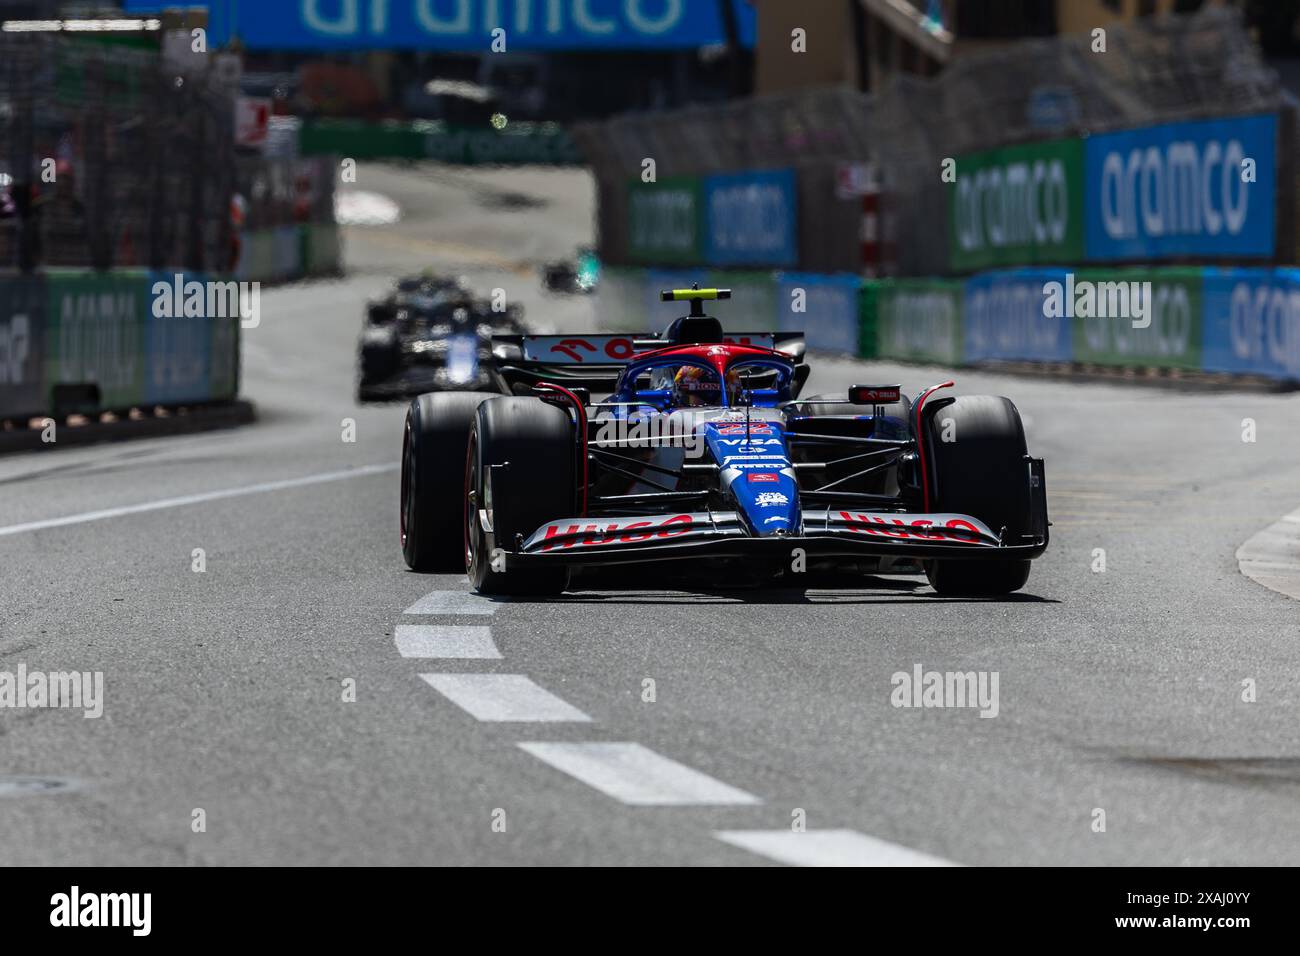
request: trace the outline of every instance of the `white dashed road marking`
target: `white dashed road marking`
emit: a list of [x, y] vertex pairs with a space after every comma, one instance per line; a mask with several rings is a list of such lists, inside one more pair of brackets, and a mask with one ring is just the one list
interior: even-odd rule
[[0, 527], [0, 536], [67, 526], [220, 500], [366, 476], [398, 470], [398, 463], [359, 466], [355, 468], [190, 495], [161, 499], [149, 502]]
[[407, 615], [490, 615], [495, 613], [499, 603], [473, 592], [460, 590], [440, 590], [429, 593], [402, 612]]
[[589, 716], [536, 684], [526, 676], [517, 674], [464, 674], [420, 674], [421, 678], [480, 721], [509, 722], [590, 722]]
[[518, 744], [526, 751], [549, 765], [626, 804], [642, 806], [669, 805], [750, 805], [762, 803], [758, 797], [725, 784], [635, 743], [609, 742], [555, 743], [533, 742]]
[[866, 866], [891, 867], [956, 866], [952, 862], [847, 829], [811, 830], [802, 833], [788, 830], [720, 831], [714, 835], [727, 843], [782, 863], [805, 866]]
[[484, 626], [404, 625], [397, 625], [394, 640], [400, 655], [405, 658], [498, 659], [503, 658], [492, 639], [491, 628]]

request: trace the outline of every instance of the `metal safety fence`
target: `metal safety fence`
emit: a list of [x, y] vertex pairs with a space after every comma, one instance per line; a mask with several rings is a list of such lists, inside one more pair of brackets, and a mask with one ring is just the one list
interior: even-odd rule
[[233, 101], [229, 91], [203, 77], [168, 69], [158, 51], [106, 44], [98, 39], [0, 33], [0, 266], [28, 272], [40, 266], [69, 266], [105, 270], [124, 267], [226, 270], [231, 250], [230, 199], [234, 185]]
[[[656, 178], [703, 177], [749, 170], [793, 169], [798, 173], [799, 268], [818, 271], [861, 270], [862, 199], [836, 190], [844, 163], [869, 163], [881, 191], [879, 235], [869, 239], [883, 246], [887, 273], [903, 275], [946, 274], [954, 269], [950, 259], [949, 191], [940, 174], [944, 159], [1003, 146], [1093, 134], [1167, 122], [1258, 113], [1294, 114], [1292, 102], [1262, 58], [1235, 10], [1215, 7], [1193, 15], [1148, 18], [1106, 29], [1102, 51], [1090, 34], [1020, 41], [958, 56], [938, 77], [926, 79], [900, 74], [884, 92], [869, 95], [848, 89], [808, 90], [659, 113], [633, 114], [578, 126], [573, 134], [598, 179], [600, 253], [608, 262], [656, 265], [628, 246], [635, 212], [629, 208], [629, 185], [642, 178], [646, 160], [654, 160]], [[1296, 162], [1293, 118], [1279, 124], [1277, 157], [1278, 253], [1282, 259], [1295, 253]]]

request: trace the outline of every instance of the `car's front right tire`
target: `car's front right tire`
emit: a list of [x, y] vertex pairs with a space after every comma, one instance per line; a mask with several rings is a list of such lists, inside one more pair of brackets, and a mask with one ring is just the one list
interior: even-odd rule
[[[1024, 430], [1018, 410], [1009, 399], [997, 396], [962, 396], [938, 408], [928, 420], [932, 473], [935, 483], [934, 512], [973, 515], [996, 533], [1004, 528], [1013, 539], [1030, 530], [1032, 505]], [[997, 596], [1017, 591], [1027, 583], [1031, 561], [1022, 559], [935, 560], [926, 563], [927, 579], [941, 596]]]

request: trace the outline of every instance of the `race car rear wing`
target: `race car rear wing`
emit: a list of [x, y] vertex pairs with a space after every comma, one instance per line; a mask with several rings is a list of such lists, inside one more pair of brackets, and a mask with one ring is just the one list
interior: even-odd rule
[[[681, 343], [654, 333], [579, 334], [531, 335], [501, 334], [492, 336], [492, 352], [497, 371], [509, 386], [519, 384], [529, 387], [542, 381], [552, 381], [567, 387], [580, 386], [596, 391], [610, 391], [625, 365], [640, 353]], [[725, 343], [774, 349], [786, 355], [798, 365], [803, 363], [805, 349], [803, 332], [738, 332], [724, 335]]]

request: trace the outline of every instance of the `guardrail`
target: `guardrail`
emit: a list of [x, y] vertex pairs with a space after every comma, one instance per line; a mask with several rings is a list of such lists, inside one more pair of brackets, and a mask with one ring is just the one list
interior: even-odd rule
[[236, 399], [239, 385], [240, 316], [177, 315], [160, 318], [154, 293], [155, 283], [174, 284], [179, 273], [183, 283], [214, 278], [203, 274], [128, 270], [100, 273], [69, 270], [55, 270], [34, 276], [0, 275], [0, 419], [21, 423], [37, 417], [61, 418], [69, 414], [127, 413], [134, 408], [212, 403]]
[[605, 327], [621, 330], [652, 330], [664, 326], [681, 311], [676, 304], [658, 302], [659, 289], [700, 284], [734, 289], [724, 320], [735, 327], [804, 331], [810, 347], [862, 357], [948, 366], [973, 366], [1004, 363], [1150, 369], [1226, 374], [1300, 383], [1300, 268], [1141, 267], [1113, 268], [1055, 266], [985, 271], [965, 279], [929, 278], [863, 280], [851, 275], [605, 268], [595, 307]]

